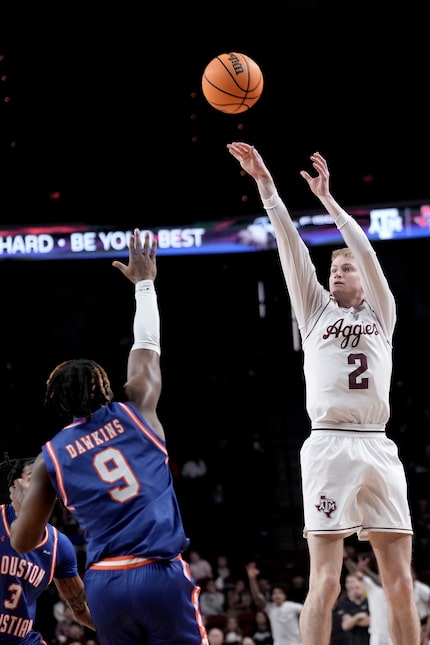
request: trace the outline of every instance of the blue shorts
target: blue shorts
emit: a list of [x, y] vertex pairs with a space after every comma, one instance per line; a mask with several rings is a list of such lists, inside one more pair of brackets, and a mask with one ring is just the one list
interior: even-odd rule
[[199, 599], [200, 589], [195, 583], [190, 573], [188, 564], [179, 557], [172, 560], [151, 561], [138, 567], [124, 569], [88, 570], [85, 574], [85, 585], [88, 603], [98, 639], [102, 645], [141, 645], [145, 642], [149, 645], [208, 645], [207, 635], [199, 609]]

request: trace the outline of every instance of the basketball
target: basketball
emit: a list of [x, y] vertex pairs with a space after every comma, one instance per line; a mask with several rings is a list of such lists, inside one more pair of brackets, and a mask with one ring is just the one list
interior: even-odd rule
[[247, 111], [257, 102], [262, 93], [264, 81], [262, 72], [258, 64], [248, 56], [241, 53], [231, 52], [218, 55], [207, 64], [202, 76], [202, 92], [208, 103], [215, 109], [228, 114], [235, 114]]

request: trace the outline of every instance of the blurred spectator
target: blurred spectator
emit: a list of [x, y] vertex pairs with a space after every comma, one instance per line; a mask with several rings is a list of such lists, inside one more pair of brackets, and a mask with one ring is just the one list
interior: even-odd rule
[[191, 573], [193, 577], [197, 584], [201, 585], [205, 583], [207, 579], [213, 578], [213, 572], [212, 567], [209, 561], [201, 557], [200, 553], [195, 549], [191, 549], [188, 553], [188, 560]]
[[276, 583], [272, 585], [271, 601], [268, 603], [261, 593], [257, 583], [257, 578], [260, 572], [255, 563], [251, 562], [246, 566], [252, 596], [257, 607], [265, 611], [269, 618], [273, 639], [277, 645], [302, 645], [299, 624], [299, 618], [304, 605], [288, 600], [286, 588], [281, 584]]
[[231, 578], [231, 572], [228, 557], [224, 554], [219, 554], [216, 558], [216, 562], [214, 572], [217, 589], [221, 591], [225, 591], [230, 578]]
[[253, 607], [253, 598], [246, 582], [241, 577], [234, 582], [233, 588], [227, 590], [226, 597], [226, 609], [227, 615], [233, 615], [237, 616], [242, 613], [250, 611]]
[[65, 645], [87, 645], [87, 639], [86, 639], [84, 627], [73, 620], [68, 627], [68, 632], [66, 640], [64, 641]]
[[57, 623], [61, 622], [65, 619], [64, 615], [66, 604], [62, 599], [58, 599], [53, 606], [53, 615]]
[[332, 644], [335, 642], [343, 645], [347, 645], [353, 642], [357, 645], [369, 645], [370, 637], [368, 629], [370, 622], [370, 617], [368, 604], [363, 583], [354, 574], [348, 574], [345, 578], [345, 594], [338, 599], [333, 610], [336, 616], [334, 626], [339, 620], [341, 629], [345, 632], [350, 632], [350, 634], [345, 634], [345, 639], [343, 642], [339, 640], [334, 641], [332, 637]]
[[209, 645], [224, 645], [225, 641], [224, 631], [221, 629], [217, 627], [212, 627], [207, 630], [208, 638]]
[[376, 559], [372, 549], [370, 552], [361, 554], [356, 561], [344, 556], [344, 562], [347, 568], [351, 573], [356, 575], [358, 579], [362, 581], [366, 592], [370, 618], [370, 623], [368, 629], [370, 636], [369, 645], [393, 645], [389, 632], [388, 607], [386, 595], [382, 586], [382, 582], [378, 572]]
[[219, 591], [216, 586], [215, 580], [211, 579], [207, 579], [200, 595], [200, 606], [201, 614], [206, 618], [210, 616], [216, 616], [223, 615], [224, 613], [225, 598], [223, 592]]
[[224, 637], [225, 643], [242, 643], [243, 633], [239, 623], [237, 616], [228, 616], [226, 626], [224, 632]]
[[270, 580], [266, 577], [260, 575], [257, 579], [257, 583], [259, 590], [259, 591], [264, 598], [265, 598], [266, 602], [270, 602], [271, 600], [271, 585]]
[[265, 611], [261, 610], [256, 610], [255, 615], [256, 631], [251, 635], [256, 645], [273, 645], [274, 642], [270, 626], [270, 622], [268, 616]]
[[[68, 605], [64, 605], [64, 608], [62, 618], [57, 623], [55, 630], [55, 637], [57, 641], [60, 645], [66, 645], [69, 635], [69, 631], [70, 625], [74, 622], [73, 613], [71, 609]], [[61, 611], [57, 613], [61, 616]], [[58, 612], [58, 606], [57, 609]]]
[[308, 583], [306, 578], [302, 575], [298, 574], [292, 577], [290, 587], [288, 591], [288, 598], [294, 602], [298, 602], [303, 604], [307, 595], [308, 591]]

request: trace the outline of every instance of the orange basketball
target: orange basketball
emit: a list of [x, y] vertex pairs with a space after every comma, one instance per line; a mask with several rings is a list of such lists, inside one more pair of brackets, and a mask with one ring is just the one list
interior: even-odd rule
[[257, 63], [248, 56], [241, 53], [231, 52], [221, 54], [210, 61], [206, 67], [202, 76], [202, 89], [204, 97], [213, 108], [228, 114], [236, 114], [249, 110], [258, 100], [262, 93], [264, 81], [262, 72]]

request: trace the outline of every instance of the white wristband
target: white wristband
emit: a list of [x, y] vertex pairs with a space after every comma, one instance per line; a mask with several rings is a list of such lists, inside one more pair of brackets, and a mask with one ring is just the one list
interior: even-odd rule
[[135, 293], [136, 307], [133, 326], [134, 341], [131, 350], [140, 349], [148, 349], [154, 351], [160, 355], [161, 351], [160, 344], [160, 320], [156, 293], [153, 280], [141, 280], [135, 284]]

